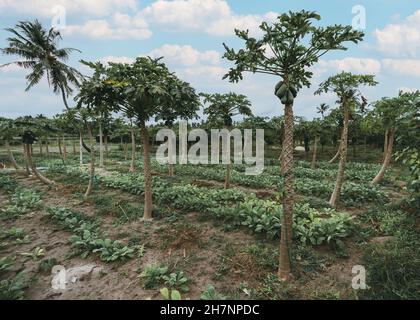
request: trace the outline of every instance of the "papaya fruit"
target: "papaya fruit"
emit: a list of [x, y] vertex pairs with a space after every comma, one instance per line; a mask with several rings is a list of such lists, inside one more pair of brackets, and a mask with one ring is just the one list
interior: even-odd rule
[[287, 95], [287, 90], [288, 92], [287, 85], [285, 84], [283, 84], [278, 90], [276, 93], [276, 97], [277, 96], [280, 98], [286, 95]]
[[296, 87], [292, 85], [290, 85], [289, 89], [291, 93], [292, 93], [294, 98], [298, 97], [297, 96], [297, 92], [298, 94]]

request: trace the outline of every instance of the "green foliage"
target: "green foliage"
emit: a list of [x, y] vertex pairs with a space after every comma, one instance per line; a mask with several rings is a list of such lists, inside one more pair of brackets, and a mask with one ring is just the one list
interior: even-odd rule
[[169, 267], [164, 265], [147, 265], [142, 272], [141, 272], [139, 276], [141, 280], [143, 288], [146, 289], [156, 289], [164, 280], [164, 276], [166, 276], [167, 275], [169, 271]]
[[38, 193], [33, 190], [14, 185], [14, 182], [8, 182], [8, 188], [14, 189], [10, 200], [10, 204], [1, 210], [1, 212], [5, 217], [10, 218], [15, 218], [19, 216], [27, 213], [32, 210], [36, 210], [41, 208], [43, 204], [41, 197]]
[[45, 256], [45, 250], [39, 247], [35, 247], [31, 252], [25, 252], [21, 253], [21, 257], [22, 256], [29, 259], [36, 260], [40, 259], [40, 258]]
[[211, 284], [209, 284], [202, 293], [200, 299], [203, 300], [226, 300], [227, 298], [226, 296], [221, 294], [222, 293], [217, 292], [216, 288]]
[[250, 108], [251, 104], [246, 96], [231, 92], [227, 94], [201, 94], [204, 98], [204, 104], [209, 106], [204, 108], [204, 112], [208, 117], [208, 121], [216, 125], [218, 124], [229, 128], [233, 125], [233, 121], [232, 117], [240, 115], [252, 116], [252, 112]]
[[224, 77], [233, 82], [237, 82], [243, 79], [243, 72], [262, 73], [280, 76], [284, 82], [277, 85], [275, 93], [279, 93], [280, 100], [285, 95], [280, 93], [291, 93], [291, 99], [286, 99], [281, 103], [293, 103], [295, 92], [304, 86], [310, 86], [309, 80], [313, 74], [308, 69], [317, 62], [319, 57], [331, 50], [346, 50], [342, 43], [348, 41], [356, 43], [362, 40], [364, 33], [353, 30], [351, 26], [345, 26], [337, 25], [325, 27], [315, 27], [312, 22], [320, 20], [320, 16], [314, 12], [303, 10], [299, 12], [291, 12], [280, 15], [273, 24], [263, 22], [260, 27], [263, 33], [262, 39], [258, 40], [249, 36], [249, 31], [235, 30], [236, 35], [245, 42], [245, 48], [236, 51], [224, 44], [225, 52], [224, 57], [236, 64]]
[[363, 293], [363, 297], [370, 299], [420, 299], [419, 289], [418, 272], [420, 265], [420, 244], [418, 236], [410, 235], [396, 237], [382, 244], [371, 245], [365, 252], [363, 258], [363, 262], [368, 271], [367, 276], [367, 283], [370, 289]]
[[79, 252], [82, 258], [86, 258], [91, 253], [98, 253], [102, 261], [111, 262], [132, 258], [141, 250], [141, 246], [131, 246], [125, 245], [120, 241], [103, 238], [99, 230], [99, 222], [80, 213], [74, 212], [66, 208], [48, 208], [47, 211], [49, 216], [56, 221], [64, 228], [74, 233], [69, 240]]
[[20, 300], [24, 299], [25, 291], [28, 287], [30, 281], [25, 273], [21, 272], [14, 277], [9, 279], [1, 280], [0, 283], [0, 300]]
[[189, 291], [188, 283], [189, 281], [187, 277], [185, 275], [183, 271], [177, 271], [171, 273], [167, 275], [163, 275], [162, 278], [167, 286], [171, 288], [175, 288], [185, 293]]
[[0, 275], [1, 275], [7, 271], [13, 266], [14, 262], [14, 258], [8, 257], [7, 256], [5, 257], [0, 258]]
[[167, 288], [163, 288], [159, 290], [162, 296], [165, 300], [182, 300], [182, 298], [180, 292], [177, 290], [170, 290]]
[[47, 258], [42, 260], [41, 260], [38, 266], [38, 271], [44, 273], [50, 273], [53, 267], [57, 265], [58, 265], [58, 261], [54, 258]]

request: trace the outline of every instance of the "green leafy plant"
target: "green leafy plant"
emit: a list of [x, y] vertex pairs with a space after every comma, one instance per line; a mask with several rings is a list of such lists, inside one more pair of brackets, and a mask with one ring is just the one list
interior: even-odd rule
[[21, 256], [25, 257], [30, 259], [37, 260], [42, 257], [45, 256], [45, 250], [39, 247], [35, 247], [32, 252], [25, 252], [21, 253]]
[[162, 296], [165, 300], [182, 300], [182, 298], [180, 292], [177, 290], [170, 290], [167, 288], [163, 288], [159, 290]]
[[162, 278], [167, 286], [171, 288], [177, 289], [185, 293], [189, 291], [188, 283], [189, 281], [187, 277], [185, 275], [183, 271], [176, 271], [178, 272], [173, 272], [168, 275], [163, 275]]
[[210, 283], [202, 293], [200, 297], [201, 300], [226, 300], [227, 298], [227, 297], [217, 292], [215, 287], [211, 284]]
[[156, 289], [164, 280], [164, 276], [168, 274], [169, 270], [168, 266], [162, 265], [147, 265], [144, 269], [140, 274], [139, 276], [142, 282], [143, 288], [146, 289]]

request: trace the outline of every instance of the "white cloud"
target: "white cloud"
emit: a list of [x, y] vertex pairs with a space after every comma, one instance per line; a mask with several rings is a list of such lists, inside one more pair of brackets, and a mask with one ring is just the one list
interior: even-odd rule
[[137, 10], [137, 0], [29, 0], [0, 0], [0, 11], [10, 11], [27, 14], [40, 15], [46, 17], [53, 16], [53, 8], [56, 6], [62, 6], [66, 9], [66, 13], [71, 14], [98, 16], [105, 16], [117, 11], [126, 10]]
[[420, 77], [420, 60], [412, 59], [383, 59], [382, 62], [384, 68], [391, 72], [402, 75], [409, 76]]
[[247, 29], [252, 33], [258, 32], [258, 27], [263, 20], [273, 21], [278, 15], [273, 12], [269, 12], [264, 15], [241, 15], [233, 13], [226, 0], [175, 0], [173, 1], [159, 0], [142, 10], [141, 14], [149, 21], [167, 28], [172, 31], [183, 31], [187, 30], [196, 31], [203, 31], [211, 35], [220, 36], [226, 36], [234, 34], [234, 28]]
[[200, 63], [207, 63], [212, 65], [216, 65], [220, 63], [220, 54], [215, 50], [201, 52], [189, 45], [176, 45], [166, 44], [161, 47], [153, 50], [147, 55], [155, 58], [160, 57], [164, 57], [164, 61], [172, 64], [186, 66], [192, 66], [196, 65]]
[[107, 56], [100, 59], [99, 60], [100, 62], [105, 63], [113, 62], [114, 63], [129, 63], [127, 64], [133, 63], [135, 59], [130, 57], [120, 56]]
[[152, 32], [148, 28], [148, 24], [141, 18], [137, 16], [135, 17], [131, 17], [127, 15], [119, 13], [115, 13], [112, 18], [111, 22], [103, 19], [93, 20], [89, 20], [81, 25], [68, 25], [62, 32], [67, 35], [80, 34], [92, 38], [101, 38], [105, 40], [114, 39], [114, 40], [135, 39], [141, 40], [150, 38], [152, 36]]
[[403, 21], [399, 23], [390, 24], [381, 29], [377, 29], [373, 32], [376, 39], [378, 49], [382, 52], [394, 56], [399, 56], [414, 57], [420, 55], [420, 10], [418, 10], [409, 16]]
[[347, 72], [351, 72], [367, 74], [378, 74], [381, 69], [381, 65], [380, 61], [374, 59], [366, 58], [358, 58], [348, 57], [348, 58], [332, 60], [320, 60], [317, 66], [318, 70], [322, 73], [331, 70], [338, 72], [344, 71]]

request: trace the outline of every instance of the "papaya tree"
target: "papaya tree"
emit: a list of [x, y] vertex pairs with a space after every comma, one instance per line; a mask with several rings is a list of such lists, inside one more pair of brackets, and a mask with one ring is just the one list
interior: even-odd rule
[[418, 212], [420, 208], [420, 135], [418, 134], [420, 131], [420, 92], [418, 91], [411, 93], [411, 98], [408, 104], [407, 110], [397, 119], [396, 128], [399, 133], [397, 140], [398, 144], [397, 159], [408, 167], [410, 174], [408, 181], [407, 188], [409, 195], [409, 205]]
[[11, 165], [18, 171], [19, 167], [14, 157], [13, 153], [11, 149], [10, 143], [14, 138], [18, 136], [19, 132], [19, 128], [15, 125], [14, 120], [5, 118], [0, 118], [0, 139], [4, 141], [5, 146], [7, 154], [8, 154]]
[[[170, 73], [165, 64], [161, 62], [161, 58], [155, 59], [148, 57], [138, 57], [134, 63], [130, 64], [114, 63], [110, 63], [110, 67], [107, 71], [109, 78], [105, 83], [113, 86], [117, 92], [121, 94], [118, 106], [113, 111], [122, 112], [128, 119], [134, 119], [140, 130], [143, 149], [144, 193], [144, 220], [148, 220], [152, 219], [152, 210], [153, 206], [152, 197], [152, 183], [150, 149], [150, 137], [147, 122], [152, 119], [159, 121], [173, 120], [174, 115], [180, 118], [188, 119], [194, 117], [200, 105], [199, 98], [195, 91], [189, 84], [178, 79], [174, 74]], [[175, 103], [180, 101], [181, 96], [184, 103]]]
[[410, 102], [412, 101], [410, 93], [404, 93], [400, 92], [398, 97], [392, 98], [382, 98], [374, 104], [374, 113], [381, 123], [384, 130], [385, 130], [384, 155], [382, 166], [378, 173], [372, 181], [373, 184], [379, 184], [382, 180], [391, 161], [394, 148], [394, 144], [396, 136], [396, 123], [400, 116], [406, 112]]
[[318, 145], [322, 131], [322, 123], [320, 119], [314, 119], [310, 122], [309, 129], [314, 140], [313, 152], [311, 164], [311, 169], [315, 169], [316, 167], [317, 155], [318, 149]]
[[284, 106], [285, 122], [281, 166], [282, 176], [280, 187], [283, 203], [282, 230], [281, 234], [279, 276], [282, 280], [287, 280], [291, 276], [290, 261], [290, 251], [292, 240], [292, 231], [294, 200], [293, 153], [294, 149], [293, 142], [293, 107], [294, 101], [298, 94], [299, 89], [310, 86], [310, 80], [313, 74], [309, 69], [318, 61], [320, 57], [333, 50], [347, 50], [343, 43], [349, 41], [356, 44], [363, 39], [364, 33], [354, 30], [349, 26], [338, 25], [323, 27], [316, 26], [312, 23], [322, 18], [315, 12], [303, 10], [299, 12], [291, 12], [280, 15], [272, 25], [264, 22], [259, 26], [264, 35], [258, 40], [250, 36], [248, 31], [235, 30], [236, 35], [245, 42], [245, 48], [236, 51], [224, 44], [225, 51], [224, 57], [235, 64], [224, 77], [233, 82], [237, 82], [243, 79], [243, 72], [259, 73], [276, 76], [279, 80], [275, 87], [274, 93]]
[[[204, 98], [204, 114], [208, 116], [208, 121], [213, 125], [221, 125], [228, 130], [232, 130], [233, 122], [233, 117], [240, 115], [249, 117], [252, 116], [252, 112], [250, 108], [251, 103], [245, 95], [244, 95], [231, 92], [226, 94], [201, 94]], [[231, 163], [227, 163], [226, 165], [225, 186], [224, 184], [225, 189], [230, 188]]]
[[90, 157], [89, 181], [85, 196], [86, 198], [91, 194], [93, 187], [95, 169], [96, 153], [95, 147], [94, 128], [95, 123], [100, 122], [99, 118], [105, 113], [108, 113], [117, 103], [119, 97], [110, 85], [108, 85], [104, 82], [105, 76], [106, 78], [105, 71], [106, 67], [100, 62], [95, 63], [84, 61], [80, 61], [84, 64], [93, 69], [93, 73], [91, 77], [86, 78], [81, 85], [78, 95], [75, 98], [80, 117], [83, 123], [85, 123], [89, 138], [90, 144]]
[[25, 160], [26, 171], [29, 176], [31, 170], [32, 172], [38, 180], [47, 185], [55, 185], [54, 181], [49, 179], [42, 174], [37, 168], [35, 163], [33, 159], [33, 151], [32, 145], [38, 140], [35, 133], [37, 131], [40, 129], [48, 129], [45, 127], [39, 127], [40, 123], [30, 116], [27, 116], [16, 119], [15, 124], [20, 128], [23, 146], [23, 153]]
[[351, 113], [355, 111], [356, 106], [360, 105], [363, 109], [366, 104], [366, 100], [361, 94], [359, 90], [360, 86], [374, 86], [378, 83], [374, 79], [374, 75], [357, 75], [347, 72], [342, 72], [338, 74], [330, 77], [325, 81], [321, 83], [319, 88], [314, 94], [319, 94], [329, 92], [333, 92], [338, 96], [340, 103], [340, 109], [343, 116], [343, 125], [340, 144], [340, 160], [335, 187], [329, 202], [332, 207], [337, 207], [344, 179], [345, 168], [347, 159], [348, 135], [350, 117]]

